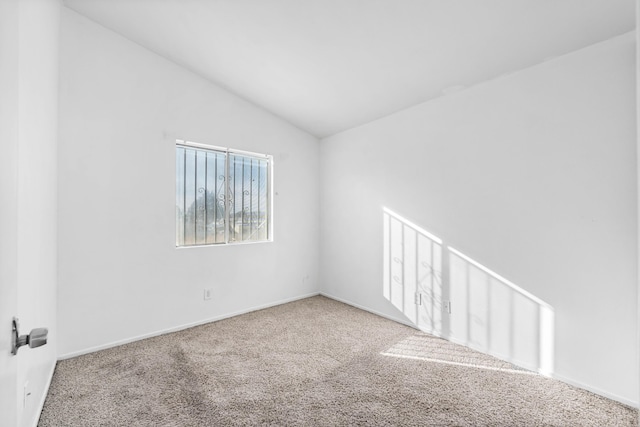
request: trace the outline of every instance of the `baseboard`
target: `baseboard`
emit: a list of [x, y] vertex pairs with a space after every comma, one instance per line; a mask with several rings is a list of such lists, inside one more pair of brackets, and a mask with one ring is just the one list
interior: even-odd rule
[[628, 406], [636, 409], [640, 408], [639, 402], [630, 400], [611, 393], [600, 389], [596, 387], [590, 386], [585, 384], [565, 377], [554, 373], [551, 377], [557, 380], [578, 388], [586, 390], [601, 396], [618, 402]]
[[[639, 402], [635, 402], [619, 396], [591, 386], [575, 381], [554, 373], [551, 378], [582, 389], [634, 408], [640, 408]], [[341, 298], [320, 291], [320, 295], [327, 297], [354, 307], [402, 324], [420, 330], [417, 326], [405, 320], [394, 317], [371, 309]], [[421, 331], [434, 335], [451, 342], [457, 344], [470, 348], [466, 343], [451, 337], [442, 335], [427, 331]], [[519, 366], [519, 364], [511, 360], [490, 353], [482, 352], [481, 350], [473, 349], [500, 359]]]
[[503, 355], [486, 352], [476, 348], [470, 347], [467, 343], [448, 336], [446, 339], [453, 343], [461, 345], [491, 356], [544, 376], [563, 382], [570, 385], [618, 402], [634, 408], [640, 408], [639, 403], [627, 399], [605, 391], [596, 387], [590, 386], [555, 373], [547, 374], [538, 372], [535, 367], [528, 366], [524, 363], [508, 358]]
[[58, 362], [54, 361], [50, 370], [43, 392], [42, 396], [38, 404], [36, 415], [34, 418], [34, 422], [33, 427], [37, 427], [39, 422], [40, 417], [45, 403], [52, 380], [57, 363]]
[[63, 360], [126, 344], [144, 339], [171, 333], [201, 325], [221, 320], [256, 311], [287, 303], [319, 295], [319, 291], [284, 299], [253, 307], [197, 321], [136, 336], [85, 349], [64, 354], [58, 356], [58, 360]]
[[[221, 320], [291, 302], [315, 296], [320, 295], [390, 320], [410, 327], [419, 330], [415, 325], [403, 319], [398, 318], [372, 309], [342, 298], [323, 292], [314, 292], [240, 310], [235, 312], [228, 313], [194, 322], [160, 330], [145, 334], [73, 352], [58, 356], [58, 360], [62, 360], [87, 354], [144, 339], [162, 335]], [[634, 408], [640, 408], [639, 403], [588, 385], [570, 379], [554, 373], [552, 378], [591, 392]], [[46, 391], [39, 402], [38, 415], [35, 419], [34, 427], [37, 427], [38, 421], [45, 402], [55, 369], [56, 363], [53, 363], [46, 385]], [[465, 344], [449, 337], [440, 337], [458, 344], [465, 345]]]
[[388, 315], [350, 301], [324, 292], [319, 292], [319, 294], [328, 298], [335, 300], [362, 310], [393, 321], [403, 324], [410, 327], [414, 329], [418, 329], [414, 324], [403, 319]]

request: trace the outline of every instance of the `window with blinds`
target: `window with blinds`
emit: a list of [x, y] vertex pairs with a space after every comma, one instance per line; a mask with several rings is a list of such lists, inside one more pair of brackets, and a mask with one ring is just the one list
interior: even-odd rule
[[229, 149], [209, 147], [178, 140], [176, 146], [176, 247], [269, 241], [271, 237], [271, 174], [272, 160], [271, 156], [237, 151]]

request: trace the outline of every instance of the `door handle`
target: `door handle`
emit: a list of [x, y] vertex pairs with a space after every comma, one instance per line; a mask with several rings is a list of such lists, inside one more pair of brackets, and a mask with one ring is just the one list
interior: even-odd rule
[[12, 347], [11, 354], [16, 355], [19, 348], [27, 344], [31, 348], [36, 348], [45, 345], [47, 342], [48, 332], [48, 328], [38, 328], [34, 329], [27, 335], [19, 335], [19, 327], [18, 318], [14, 317], [12, 321]]

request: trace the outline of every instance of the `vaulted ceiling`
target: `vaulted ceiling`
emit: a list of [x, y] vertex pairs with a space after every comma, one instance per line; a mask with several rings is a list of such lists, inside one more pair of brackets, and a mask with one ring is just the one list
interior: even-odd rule
[[348, 129], [458, 89], [509, 73], [633, 30], [635, 26], [635, 0], [64, 0], [67, 6], [108, 28], [262, 107], [316, 136], [323, 137]]

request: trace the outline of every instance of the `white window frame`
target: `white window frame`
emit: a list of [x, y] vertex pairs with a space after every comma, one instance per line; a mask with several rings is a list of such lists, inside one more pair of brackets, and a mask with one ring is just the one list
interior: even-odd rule
[[[273, 156], [271, 155], [236, 149], [193, 142], [188, 140], [176, 139], [174, 146], [174, 155], [175, 157], [176, 148], [180, 147], [206, 150], [224, 154], [225, 158], [225, 169], [224, 173], [225, 179], [224, 210], [225, 214], [224, 221], [224, 242], [187, 245], [179, 245], [177, 237], [177, 228], [174, 232], [176, 243], [176, 249], [182, 249], [219, 246], [253, 244], [268, 243], [273, 242], [274, 231], [273, 220]], [[244, 156], [266, 160], [267, 164], [267, 238], [262, 240], [244, 241], [229, 241], [229, 229], [230, 223], [229, 219], [232, 206], [229, 204], [231, 192], [229, 161], [230, 155]], [[174, 170], [174, 179], [177, 175], [177, 170]], [[177, 192], [177, 185], [174, 189], [174, 196]]]

